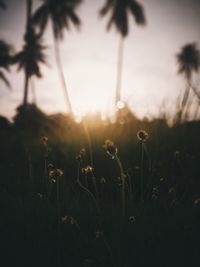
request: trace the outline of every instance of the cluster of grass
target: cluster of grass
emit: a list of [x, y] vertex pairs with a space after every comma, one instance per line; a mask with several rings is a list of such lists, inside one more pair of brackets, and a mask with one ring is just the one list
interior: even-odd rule
[[[116, 123], [101, 120], [98, 116], [85, 118], [82, 123], [76, 124], [72, 118], [62, 115], [47, 116], [32, 105], [25, 110], [19, 109], [13, 123], [9, 123], [5, 118], [0, 118], [0, 143], [1, 147], [0, 160], [0, 209], [1, 243], [4, 266], [109, 266], [123, 267], [140, 266], [199, 266], [200, 262], [198, 257], [200, 236], [199, 226], [200, 220], [200, 172], [199, 165], [200, 153], [199, 149], [200, 141], [198, 137], [200, 133], [199, 122], [190, 122], [180, 125], [169, 127], [164, 119], [159, 119], [151, 121], [140, 121], [130, 113], [119, 114]], [[143, 135], [136, 136], [142, 128], [149, 134], [149, 139], [141, 140]]]

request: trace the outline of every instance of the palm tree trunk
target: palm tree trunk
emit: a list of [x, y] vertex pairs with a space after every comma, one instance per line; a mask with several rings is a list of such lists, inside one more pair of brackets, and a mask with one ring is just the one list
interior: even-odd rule
[[187, 79], [187, 84], [184, 94], [181, 105], [181, 109], [179, 115], [179, 122], [183, 119], [183, 115], [188, 101], [190, 90], [191, 84], [190, 86], [191, 82], [190, 84], [190, 79]]
[[122, 74], [123, 62], [123, 58], [124, 42], [124, 37], [121, 36], [120, 39], [118, 51], [118, 58], [117, 69], [116, 86], [116, 91], [115, 102], [115, 106], [116, 108], [117, 104], [121, 99], [121, 86]]
[[32, 96], [32, 103], [36, 106], [37, 106], [37, 102], [36, 93], [35, 86], [33, 78], [33, 76], [30, 81], [31, 90]]
[[26, 106], [27, 105], [28, 93], [29, 78], [27, 74], [25, 72], [25, 78], [24, 91], [23, 106]]
[[[32, 4], [32, 0], [27, 0], [27, 14], [26, 29], [26, 33], [28, 33], [30, 29], [30, 20], [31, 16]], [[25, 70], [25, 77], [24, 92], [23, 105], [25, 106], [27, 105], [28, 93], [29, 77], [27, 73], [26, 72]]]
[[55, 36], [55, 34], [53, 34], [54, 42], [55, 54], [56, 62], [62, 85], [66, 99], [67, 104], [69, 111], [70, 114], [72, 114], [72, 107], [68, 92], [66, 84], [64, 75], [63, 71], [60, 57], [59, 46]]

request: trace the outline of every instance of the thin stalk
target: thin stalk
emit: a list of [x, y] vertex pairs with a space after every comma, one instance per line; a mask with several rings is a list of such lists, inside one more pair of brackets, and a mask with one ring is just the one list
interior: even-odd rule
[[113, 253], [112, 252], [111, 248], [108, 243], [104, 235], [103, 236], [102, 238], [106, 248], [107, 248], [107, 250], [110, 255], [111, 262], [113, 267], [115, 266], [114, 261]]
[[141, 204], [143, 201], [143, 184], [144, 180], [143, 182], [144, 178], [143, 169], [144, 155], [144, 144], [145, 143], [141, 142], [141, 167], [140, 165], [141, 171]]
[[88, 188], [90, 188], [88, 186], [88, 182], [87, 175], [88, 174], [84, 173], [85, 183], [85, 187]]
[[143, 148], [148, 160], [149, 170], [150, 173], [151, 171], [151, 159], [149, 153], [147, 149], [147, 147], [145, 143], [143, 143]]
[[48, 147], [48, 145], [45, 145], [44, 160], [44, 186], [43, 184], [44, 188], [44, 196], [45, 194], [48, 198], [48, 190], [49, 192], [48, 187], [48, 181], [49, 183], [48, 178], [49, 180], [48, 173], [48, 150], [49, 152]]
[[98, 215], [100, 215], [100, 211], [98, 205], [94, 196], [85, 186], [84, 187], [80, 181], [80, 163], [78, 163], [78, 164], [77, 180], [76, 181], [80, 188], [92, 199], [95, 206], [97, 210]]
[[58, 176], [56, 181], [57, 187], [57, 260], [58, 266], [61, 266], [61, 261], [60, 246], [60, 210], [59, 195], [59, 181]]
[[133, 189], [131, 176], [129, 174], [127, 170], [127, 174], [126, 172], [128, 179], [129, 184], [130, 190], [129, 188], [130, 198], [132, 201], [133, 197]]
[[118, 156], [116, 154], [116, 160], [120, 170], [121, 179], [122, 181], [122, 189], [121, 193], [122, 205], [122, 224], [124, 223], [125, 217], [125, 181], [126, 183], [125, 178], [126, 176], [125, 175], [122, 164]]
[[85, 132], [88, 145], [90, 158], [90, 163], [93, 168], [93, 160], [92, 145], [91, 140], [87, 125], [84, 119], [83, 118], [83, 122], [84, 130]]
[[31, 153], [29, 153], [28, 162], [29, 160], [29, 185], [30, 189], [29, 187], [30, 193], [31, 195], [32, 193], [32, 191], [33, 187], [32, 189], [33, 185], [33, 173], [32, 158]]
[[95, 191], [96, 197], [98, 200], [98, 192], [96, 180], [96, 178], [92, 173], [92, 180]]

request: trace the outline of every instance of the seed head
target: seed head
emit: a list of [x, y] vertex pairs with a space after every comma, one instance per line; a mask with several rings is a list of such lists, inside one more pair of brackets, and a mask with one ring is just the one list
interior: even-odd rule
[[95, 238], [98, 239], [102, 237], [104, 233], [103, 232], [102, 230], [97, 230], [95, 233]]
[[137, 132], [137, 136], [138, 140], [142, 142], [146, 142], [149, 137], [149, 135], [145, 130], [141, 130]]
[[129, 218], [129, 222], [132, 224], [136, 222], [136, 220], [135, 216], [130, 216]]
[[93, 173], [94, 170], [92, 166], [88, 165], [86, 167], [82, 168], [82, 173], [89, 174], [89, 173]]
[[54, 165], [50, 163], [49, 165], [48, 163], [48, 169], [50, 170], [54, 169]]
[[105, 148], [108, 155], [111, 156], [112, 159], [114, 159], [117, 154], [118, 151], [116, 147], [112, 141], [108, 140], [106, 140], [104, 145], [104, 149]]
[[106, 183], [106, 179], [103, 177], [101, 177], [100, 182], [101, 184], [105, 184]]
[[65, 216], [61, 218], [62, 223], [67, 223], [72, 225], [76, 224], [76, 220], [72, 217], [68, 215]]
[[56, 179], [62, 176], [63, 176], [64, 173], [63, 172], [61, 169], [55, 169], [57, 168], [53, 169], [50, 169], [49, 174], [50, 179], [51, 177], [52, 182], [56, 182]]
[[198, 198], [194, 200], [193, 204], [195, 205], [199, 205], [200, 203], [200, 198]]
[[180, 156], [180, 151], [176, 150], [175, 152], [174, 150], [174, 156], [177, 160]]
[[41, 138], [41, 142], [42, 141], [44, 145], [47, 145], [48, 139], [48, 137], [44, 136]]
[[76, 156], [76, 160], [80, 162], [81, 160], [82, 162], [84, 155], [85, 157], [86, 151], [86, 149], [84, 148], [82, 148], [79, 153], [77, 157]]
[[168, 191], [169, 194], [175, 194], [176, 193], [176, 189], [174, 187], [170, 187]]

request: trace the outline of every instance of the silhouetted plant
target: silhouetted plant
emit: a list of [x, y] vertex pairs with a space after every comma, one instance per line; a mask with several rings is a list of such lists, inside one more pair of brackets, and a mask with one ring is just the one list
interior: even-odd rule
[[192, 75], [194, 72], [198, 72], [200, 65], [200, 52], [197, 47], [198, 46], [194, 43], [190, 43], [192, 44], [187, 44], [181, 48], [181, 50], [177, 55], [178, 71], [178, 73], [183, 74], [186, 80], [186, 87], [182, 101], [181, 105], [181, 109], [179, 113], [179, 120], [183, 119], [182, 118], [183, 113], [188, 101], [190, 90], [191, 88], [197, 96], [199, 99], [200, 97], [195, 87], [192, 84]]
[[12, 47], [4, 41], [2, 40], [0, 40], [0, 75], [0, 79], [2, 79], [6, 85], [10, 88], [11, 86], [3, 70], [1, 70], [2, 69], [6, 69], [4, 70], [9, 71], [9, 67], [12, 62]]
[[115, 105], [117, 105], [121, 99], [121, 80], [122, 76], [123, 58], [123, 48], [124, 40], [127, 36], [129, 32], [128, 18], [129, 14], [132, 15], [135, 20], [136, 24], [141, 25], [145, 25], [146, 21], [144, 13], [143, 8], [137, 1], [133, 0], [106, 0], [106, 2], [102, 9], [100, 11], [100, 15], [102, 16], [106, 15], [109, 11], [111, 12], [111, 16], [108, 22], [107, 26], [107, 30], [110, 30], [111, 26], [114, 24], [117, 30], [120, 34], [120, 40], [118, 54], [117, 76], [116, 87]]
[[28, 97], [29, 81], [32, 76], [36, 76], [40, 79], [42, 77], [39, 65], [39, 63], [46, 63], [45, 56], [43, 52], [45, 48], [41, 43], [41, 36], [40, 34], [36, 34], [32, 24], [31, 19], [32, 0], [27, 0], [27, 18], [26, 31], [24, 37], [24, 41], [25, 43], [22, 50], [14, 56], [14, 63], [18, 63], [18, 70], [23, 69], [25, 74], [25, 81], [24, 90], [23, 105], [25, 106], [27, 105]]
[[75, 12], [75, 10], [82, 1], [80, 0], [61, 0], [57, 1], [51, 0], [42, 0], [42, 4], [36, 11], [33, 17], [33, 21], [35, 25], [39, 27], [40, 31], [40, 34], [42, 34], [47, 26], [48, 20], [50, 19], [52, 24], [54, 43], [56, 61], [61, 81], [64, 91], [66, 99], [67, 104], [69, 109], [69, 112], [72, 113], [72, 108], [70, 99], [62, 67], [60, 56], [59, 46], [58, 43], [63, 39], [64, 33], [64, 29], [69, 30], [71, 22], [74, 26], [79, 27], [80, 25], [80, 20]]

